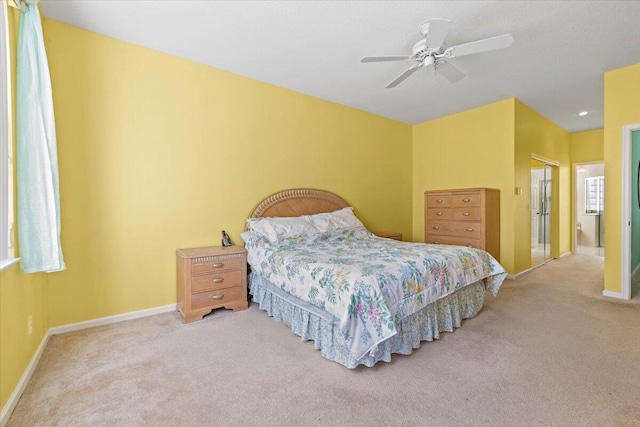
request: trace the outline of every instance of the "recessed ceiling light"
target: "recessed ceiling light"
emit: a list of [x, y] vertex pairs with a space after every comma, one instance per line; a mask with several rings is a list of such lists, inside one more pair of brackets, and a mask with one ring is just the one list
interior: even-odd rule
[[590, 113], [587, 111], [582, 111], [578, 113], [577, 114], [577, 115], [583, 117], [581, 116], [585, 116]]

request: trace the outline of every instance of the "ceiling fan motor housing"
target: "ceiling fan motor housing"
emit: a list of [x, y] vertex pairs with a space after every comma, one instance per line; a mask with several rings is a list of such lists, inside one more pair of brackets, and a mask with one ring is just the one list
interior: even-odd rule
[[438, 55], [443, 54], [444, 50], [443, 46], [438, 47], [438, 49], [431, 49], [427, 48], [426, 43], [426, 39], [422, 39], [415, 43], [412, 50], [412, 55], [418, 60], [423, 60], [425, 56]]

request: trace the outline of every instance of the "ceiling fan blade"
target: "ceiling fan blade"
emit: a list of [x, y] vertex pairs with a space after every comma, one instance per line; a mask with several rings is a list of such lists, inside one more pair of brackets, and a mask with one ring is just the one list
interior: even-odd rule
[[421, 64], [414, 66], [406, 70], [400, 75], [386, 86], [386, 88], [391, 88], [395, 87], [400, 83], [410, 76], [412, 74], [419, 68], [421, 67]]
[[403, 55], [398, 55], [396, 56], [390, 56], [368, 57], [363, 57], [361, 60], [362, 63], [375, 62], [397, 61], [400, 61], [407, 60], [411, 59], [411, 56]]
[[443, 60], [441, 60], [436, 63], [435, 68], [436, 72], [444, 77], [451, 82], [454, 83], [464, 78], [466, 74], [448, 62]]
[[447, 34], [451, 26], [451, 21], [446, 19], [437, 18], [429, 21], [429, 25], [428, 30], [426, 36], [426, 47], [436, 49], [442, 45]]
[[511, 34], [505, 34], [503, 35], [476, 41], [452, 47], [446, 49], [445, 54], [446, 57], [458, 57], [473, 54], [494, 50], [505, 48], [509, 47], [513, 42], [513, 38]]

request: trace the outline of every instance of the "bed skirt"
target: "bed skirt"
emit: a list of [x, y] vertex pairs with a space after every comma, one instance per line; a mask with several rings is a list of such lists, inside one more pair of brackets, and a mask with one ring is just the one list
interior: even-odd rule
[[328, 318], [311, 312], [289, 301], [292, 297], [285, 299], [261, 284], [265, 281], [251, 273], [249, 280], [249, 290], [253, 300], [259, 304], [259, 308], [266, 311], [268, 315], [284, 323], [292, 329], [293, 333], [301, 337], [302, 341], [313, 340], [315, 348], [321, 351], [322, 356], [350, 368], [354, 368], [361, 364], [370, 367], [379, 361], [390, 362], [393, 353], [406, 355], [411, 354], [413, 350], [419, 348], [421, 341], [432, 341], [439, 338], [439, 332], [451, 332], [461, 325], [461, 321], [476, 316], [484, 304], [485, 284], [481, 281], [467, 286], [452, 294], [430, 304], [421, 310], [401, 320], [396, 321], [397, 334], [379, 344], [374, 355], [367, 355], [357, 360], [348, 350], [343, 332]]

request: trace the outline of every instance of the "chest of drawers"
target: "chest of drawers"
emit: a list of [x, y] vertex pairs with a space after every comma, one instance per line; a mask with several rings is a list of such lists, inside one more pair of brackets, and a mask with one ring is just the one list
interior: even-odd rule
[[482, 188], [467, 189], [425, 191], [425, 243], [468, 246], [485, 250], [499, 261], [500, 251], [500, 193], [498, 189]]
[[247, 288], [247, 272], [246, 251], [243, 247], [235, 246], [227, 247], [216, 246], [210, 247], [183, 249], [176, 250], [177, 292], [177, 308], [181, 315], [182, 321], [186, 323], [200, 319], [214, 309], [222, 307], [234, 310], [240, 310], [248, 308]]

